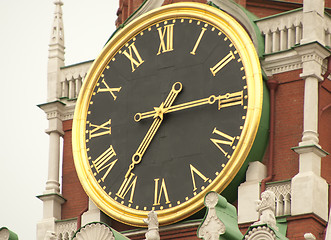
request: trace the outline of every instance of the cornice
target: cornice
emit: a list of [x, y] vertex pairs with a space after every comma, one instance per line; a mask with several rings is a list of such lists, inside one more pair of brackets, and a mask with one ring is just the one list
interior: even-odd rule
[[270, 76], [276, 74], [295, 70], [303, 68], [302, 67], [302, 63], [301, 58], [295, 50], [291, 49], [289, 50], [280, 52], [266, 55], [264, 59], [261, 63], [263, 68], [268, 76]]

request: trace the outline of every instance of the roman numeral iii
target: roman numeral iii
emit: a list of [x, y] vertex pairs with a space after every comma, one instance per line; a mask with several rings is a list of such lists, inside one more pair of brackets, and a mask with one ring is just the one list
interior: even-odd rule
[[160, 40], [160, 44], [157, 55], [162, 54], [160, 53], [168, 52], [173, 50], [173, 28], [174, 24], [170, 24], [163, 27], [157, 28], [159, 35]]

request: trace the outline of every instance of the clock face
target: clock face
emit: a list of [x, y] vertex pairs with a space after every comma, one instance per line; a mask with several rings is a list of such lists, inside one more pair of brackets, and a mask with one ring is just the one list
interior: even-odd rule
[[74, 130], [74, 149], [76, 168], [83, 186], [91, 198], [103, 211], [120, 221], [134, 225], [144, 225], [141, 219], [146, 217], [149, 211], [154, 210], [158, 212], [160, 224], [167, 224], [180, 220], [202, 208], [204, 195], [211, 190], [222, 191], [231, 181], [242, 165], [250, 149], [249, 141], [253, 142], [259, 115], [254, 108], [254, 104], [260, 104], [260, 100], [256, 98], [256, 83], [261, 81], [259, 74], [252, 74], [252, 66], [244, 43], [238, 40], [238, 34], [210, 17], [200, 17], [199, 10], [195, 15], [191, 12], [175, 13], [171, 12], [177, 7], [171, 6], [166, 14], [153, 13], [151, 17], [131, 24], [132, 28], [119, 35], [108, 44], [94, 64], [85, 81], [75, 114]]

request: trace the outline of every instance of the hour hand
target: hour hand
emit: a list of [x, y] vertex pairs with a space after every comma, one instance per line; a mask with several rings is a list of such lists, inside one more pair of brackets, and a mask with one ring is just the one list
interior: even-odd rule
[[170, 92], [165, 101], [161, 103], [160, 107], [155, 107], [155, 108], [153, 116], [155, 119], [138, 148], [136, 152], [133, 154], [132, 159], [132, 163], [131, 163], [127, 172], [125, 176], [127, 179], [130, 173], [133, 169], [135, 165], [140, 163], [145, 152], [148, 147], [161, 124], [163, 120], [163, 115], [171, 105], [172, 105], [178, 94], [182, 89], [182, 84], [179, 82], [175, 82], [177, 83], [174, 83]]

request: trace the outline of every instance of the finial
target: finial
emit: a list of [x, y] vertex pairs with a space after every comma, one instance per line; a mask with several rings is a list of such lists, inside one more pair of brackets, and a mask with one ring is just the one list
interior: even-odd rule
[[55, 0], [54, 3], [55, 5], [59, 5], [62, 6], [63, 4], [64, 3], [60, 0]]

